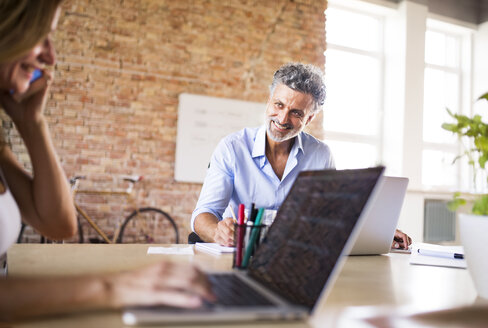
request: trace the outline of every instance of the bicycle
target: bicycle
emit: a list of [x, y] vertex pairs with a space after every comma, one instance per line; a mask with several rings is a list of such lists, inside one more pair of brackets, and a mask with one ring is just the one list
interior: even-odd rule
[[78, 216], [78, 235], [80, 244], [84, 242], [84, 234], [80, 218], [85, 219], [88, 223], [103, 240], [101, 241], [109, 244], [120, 243], [168, 243], [167, 236], [168, 226], [174, 230], [174, 240], [169, 242], [179, 243], [179, 233], [177, 225], [171, 216], [163, 210], [152, 207], [137, 207], [137, 200], [134, 201], [134, 209], [124, 220], [122, 224], [117, 223], [113, 236], [110, 238], [84, 210], [80, 206], [76, 201], [76, 195], [81, 194], [107, 195], [124, 196], [126, 200], [133, 199], [132, 196], [135, 184], [144, 178], [140, 176], [123, 177], [123, 181], [129, 182], [129, 187], [124, 190], [107, 190], [79, 189], [80, 180], [85, 179], [85, 176], [74, 176], [70, 181], [75, 206]]

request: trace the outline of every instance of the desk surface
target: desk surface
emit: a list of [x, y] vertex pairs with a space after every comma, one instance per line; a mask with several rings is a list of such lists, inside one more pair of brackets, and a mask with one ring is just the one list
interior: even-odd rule
[[[393, 312], [399, 316], [419, 312], [434, 311], [458, 307], [477, 306], [485, 307], [487, 301], [478, 298], [467, 270], [438, 267], [409, 265], [409, 254], [391, 254], [380, 256], [354, 256], [348, 258], [325, 303], [313, 320], [308, 323], [280, 323], [280, 326], [305, 327], [322, 327], [326, 323], [336, 327], [372, 327], [364, 322], [364, 317], [372, 314], [391, 316]], [[147, 245], [124, 244], [120, 245], [88, 244], [17, 244], [8, 251], [8, 261], [9, 277], [30, 276], [73, 275], [84, 273], [112, 272], [139, 267], [165, 259], [195, 263], [205, 270], [231, 270], [232, 255], [215, 256], [195, 251], [195, 255], [147, 255]], [[87, 326], [122, 327], [120, 312], [107, 311], [73, 315], [54, 318], [46, 318], [26, 323], [22, 323], [21, 327], [68, 327]], [[270, 323], [251, 326], [256, 327], [278, 327]], [[235, 327], [246, 327], [245, 323]], [[431, 320], [429, 324], [437, 325]], [[183, 248], [188, 245], [178, 245]]]

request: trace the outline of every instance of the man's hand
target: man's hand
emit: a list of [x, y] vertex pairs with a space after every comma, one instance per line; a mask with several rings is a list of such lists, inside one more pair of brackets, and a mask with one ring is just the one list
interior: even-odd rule
[[394, 236], [394, 237], [391, 248], [396, 249], [408, 249], [408, 246], [412, 244], [412, 240], [408, 235], [401, 231], [397, 229], [396, 230]]
[[226, 218], [220, 221], [219, 221], [213, 237], [214, 241], [215, 242], [223, 246], [234, 246], [234, 220], [231, 218]]

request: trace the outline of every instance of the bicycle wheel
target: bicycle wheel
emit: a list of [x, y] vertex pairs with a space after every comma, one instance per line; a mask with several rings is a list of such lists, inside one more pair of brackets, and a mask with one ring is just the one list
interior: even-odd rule
[[117, 239], [117, 243], [159, 243], [163, 244], [170, 243], [179, 243], [179, 235], [177, 225], [168, 213], [156, 208], [146, 207], [148, 208], [140, 208], [132, 212], [125, 220], [122, 225]]
[[78, 235], [78, 243], [84, 243], [84, 235], [83, 228], [81, 222], [80, 217], [81, 216], [77, 215], [77, 219]]

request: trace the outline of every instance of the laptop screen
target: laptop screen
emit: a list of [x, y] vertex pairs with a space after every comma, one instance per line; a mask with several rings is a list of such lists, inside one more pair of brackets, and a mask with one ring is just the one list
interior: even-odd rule
[[312, 309], [331, 273], [375, 185], [385, 167], [377, 167], [370, 169], [306, 171], [300, 173], [280, 209], [262, 244], [258, 249], [249, 268], [249, 275], [293, 303], [302, 305]]

